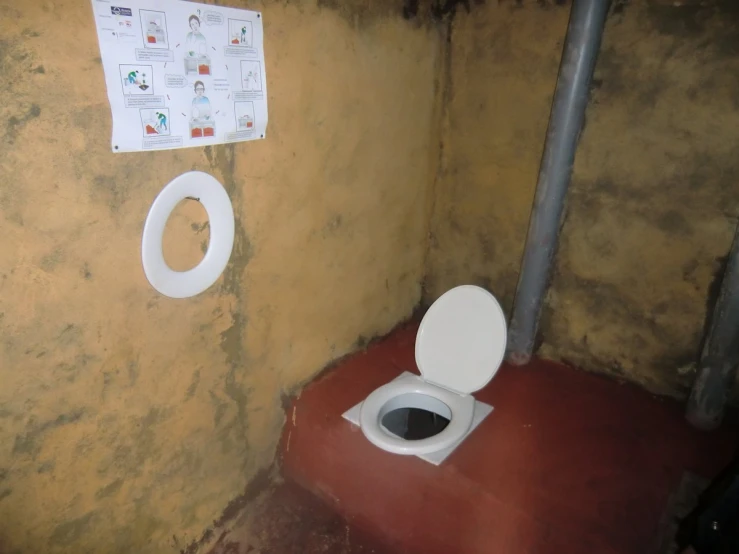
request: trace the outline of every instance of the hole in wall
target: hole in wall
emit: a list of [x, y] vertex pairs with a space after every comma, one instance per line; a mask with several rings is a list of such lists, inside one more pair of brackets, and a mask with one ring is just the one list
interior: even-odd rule
[[209, 244], [210, 235], [207, 212], [199, 201], [192, 199], [184, 199], [179, 202], [170, 215], [165, 226], [162, 245], [164, 260], [171, 269], [177, 271], [187, 271], [198, 265], [202, 260]]
[[395, 435], [406, 440], [421, 440], [435, 436], [444, 430], [450, 422], [451, 412], [448, 406], [439, 400], [425, 395], [414, 393], [400, 395], [389, 401], [383, 408], [380, 415], [381, 424], [386, 430]]

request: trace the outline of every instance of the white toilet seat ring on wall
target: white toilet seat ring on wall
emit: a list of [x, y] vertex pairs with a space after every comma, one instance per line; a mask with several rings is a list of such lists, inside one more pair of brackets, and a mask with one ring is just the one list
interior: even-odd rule
[[[452, 392], [424, 382], [416, 377], [410, 379], [396, 380], [375, 390], [362, 404], [360, 411], [360, 428], [367, 439], [376, 446], [389, 452], [406, 455], [419, 455], [432, 453], [452, 446], [461, 440], [472, 425], [474, 410], [474, 398], [470, 396], [463, 397]], [[433, 411], [433, 404], [442, 402], [451, 412], [450, 421], [446, 428], [436, 435], [420, 440], [407, 440], [393, 434], [385, 429], [381, 420], [390, 411], [400, 408], [419, 408]], [[415, 402], [393, 402], [397, 398], [410, 394], [425, 396], [429, 399], [428, 404], [417, 397]]]
[[[184, 298], [194, 296], [206, 290], [216, 282], [227, 266], [233, 248], [234, 236], [234, 217], [232, 205], [227, 193], [219, 181], [207, 173], [196, 171], [191, 171], [178, 176], [165, 186], [155, 199], [148, 213], [144, 227], [142, 241], [142, 263], [147, 280], [159, 293], [172, 298]], [[201, 262], [196, 267], [184, 272], [174, 271], [167, 265], [163, 255], [162, 240], [167, 221], [177, 204], [185, 198], [192, 198], [200, 201], [209, 216], [210, 239], [207, 251]]]

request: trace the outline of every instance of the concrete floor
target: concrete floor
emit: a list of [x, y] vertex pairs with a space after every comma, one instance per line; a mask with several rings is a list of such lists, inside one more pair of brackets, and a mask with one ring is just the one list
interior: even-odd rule
[[373, 537], [378, 536], [398, 553], [441, 554], [562, 554], [653, 554], [658, 548], [670, 500], [687, 474], [711, 479], [733, 456], [737, 436], [735, 428], [707, 434], [695, 431], [684, 422], [681, 404], [655, 397], [638, 388], [550, 362], [536, 361], [524, 368], [503, 367], [492, 382], [475, 396], [496, 409], [441, 466], [436, 467], [416, 458], [389, 454], [369, 444], [359, 429], [340, 417], [342, 413], [403, 371], [417, 372], [414, 360], [415, 325], [410, 325], [342, 363], [309, 385], [289, 408], [283, 442], [283, 473], [318, 496]]

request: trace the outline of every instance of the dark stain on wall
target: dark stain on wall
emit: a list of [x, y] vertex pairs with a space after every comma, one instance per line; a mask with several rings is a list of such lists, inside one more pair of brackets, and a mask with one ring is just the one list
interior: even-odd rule
[[58, 525], [53, 531], [49, 540], [49, 545], [57, 545], [66, 546], [71, 545], [78, 541], [86, 532], [90, 526], [92, 521], [96, 514], [94, 510], [78, 518], [66, 521]]
[[204, 545], [223, 532], [225, 525], [234, 520], [256, 497], [269, 488], [273, 477], [271, 469], [262, 469], [252, 479], [243, 492], [229, 503], [217, 520], [213, 522], [212, 526], [204, 532], [201, 538], [191, 543], [180, 550], [180, 554], [196, 554], [200, 549]]
[[[253, 255], [251, 242], [245, 230], [241, 187], [234, 173], [234, 149], [233, 145], [211, 147], [206, 150], [206, 156], [214, 169], [220, 172], [225, 187], [231, 198], [235, 213], [235, 234], [233, 250], [229, 263], [224, 273], [220, 293], [232, 295], [237, 299], [237, 308], [231, 311], [231, 326], [221, 333], [221, 347], [230, 368], [224, 380], [222, 393], [235, 404], [236, 415], [226, 422], [224, 418], [229, 409], [221, 402], [220, 395], [211, 391], [211, 399], [215, 407], [214, 421], [218, 427], [217, 435], [223, 449], [228, 450], [236, 444], [247, 452], [250, 446], [244, 443], [248, 428], [248, 407], [251, 390], [242, 383], [242, 377], [248, 362], [248, 355], [245, 349], [247, 319], [242, 311], [246, 303], [243, 286], [243, 277], [247, 266]], [[244, 464], [247, 464], [248, 457], [244, 455]]]
[[[663, 34], [690, 37], [700, 36], [708, 29], [716, 31], [712, 24], [712, 19], [717, 16], [731, 22], [739, 22], [739, 4], [733, 0], [687, 0], [680, 2], [650, 0], [647, 4], [648, 8], [647, 13], [650, 23], [654, 29]], [[734, 35], [735, 42], [739, 42], [739, 38]]]
[[241, 188], [234, 174], [234, 145], [222, 145], [214, 147], [206, 147], [205, 153], [213, 169], [219, 171], [223, 179], [223, 184], [231, 198], [235, 213], [235, 234], [233, 250], [229, 263], [224, 273], [222, 289], [223, 293], [234, 295], [237, 299], [242, 300], [242, 281], [243, 273], [254, 254], [252, 244], [246, 232], [244, 225], [244, 217], [241, 199], [242, 195]]
[[552, 7], [561, 7], [569, 5], [569, 0], [536, 0], [539, 6], [546, 9]]
[[568, 201], [568, 216], [561, 233], [556, 273], [550, 297], [550, 317], [543, 319], [541, 331], [545, 341], [544, 355], [568, 359], [577, 365], [637, 381], [656, 391], [683, 397], [689, 389], [707, 318], [706, 297], [714, 297], [716, 260], [725, 254], [736, 224], [739, 164], [727, 141], [735, 134], [739, 91], [738, 10], [735, 2], [684, 2], [680, 5], [656, 1], [634, 2], [610, 19], [597, 65], [592, 100], [588, 108], [589, 125], [579, 146]]
[[405, 19], [410, 19], [414, 18], [418, 14], [419, 6], [419, 0], [405, 0], [403, 6], [402, 14]]
[[41, 465], [38, 466], [37, 473], [41, 474], [48, 473], [52, 472], [53, 471], [55, 467], [55, 462], [52, 460], [51, 460], [43, 462]]
[[118, 478], [112, 482], [96, 491], [95, 496], [96, 500], [100, 500], [113, 495], [118, 492], [123, 484], [123, 479]]
[[401, 0], [379, 0], [372, 2], [364, 2], [352, 0], [348, 1], [334, 0], [317, 0], [317, 4], [319, 8], [331, 10], [336, 12], [343, 18], [353, 26], [357, 28], [363, 28], [379, 19], [397, 17], [403, 13], [403, 5]]
[[676, 210], [668, 210], [658, 215], [655, 221], [655, 223], [660, 229], [669, 234], [677, 236], [681, 235], [688, 236], [692, 235], [693, 231], [691, 224], [686, 218], [686, 217]]
[[26, 432], [21, 435], [17, 435], [13, 447], [13, 455], [20, 456], [30, 456], [34, 459], [39, 452], [43, 441], [44, 435], [60, 427], [77, 422], [85, 415], [85, 409], [80, 409], [67, 413], [61, 414], [54, 419], [39, 423], [32, 417], [26, 425]]
[[37, 104], [32, 104], [22, 111], [20, 117], [11, 116], [7, 121], [5, 136], [5, 142], [9, 144], [14, 143], [21, 129], [30, 121], [41, 116], [41, 107]]
[[193, 374], [192, 378], [191, 383], [188, 388], [186, 394], [186, 400], [191, 399], [195, 394], [197, 390], [200, 383], [201, 373], [199, 368]]
[[43, 257], [40, 262], [40, 266], [44, 271], [51, 272], [61, 263], [64, 261], [65, 257], [64, 252], [61, 248], [57, 247], [51, 252]]
[[[405, 19], [414, 21], [422, 25], [426, 25], [453, 18], [459, 9], [469, 14], [475, 5], [483, 5], [485, 0], [376, 0], [372, 2], [365, 2], [358, 0], [343, 1], [339, 0], [316, 0], [320, 8], [336, 11], [354, 27], [361, 28], [368, 26], [378, 19], [388, 19], [400, 16]], [[561, 3], [565, 0], [540, 0], [546, 3]]]
[[112, 213], [118, 212], [129, 198], [129, 190], [126, 184], [129, 181], [119, 176], [97, 175], [93, 177], [91, 195], [93, 200], [105, 202]]
[[370, 341], [368, 338], [363, 335], [360, 334], [355, 341], [352, 347], [353, 350], [361, 350], [365, 349], [367, 345]]

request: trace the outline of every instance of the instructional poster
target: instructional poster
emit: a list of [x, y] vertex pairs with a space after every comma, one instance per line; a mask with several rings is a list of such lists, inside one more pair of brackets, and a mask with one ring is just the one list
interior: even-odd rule
[[268, 119], [262, 19], [259, 12], [174, 0], [92, 0], [113, 123], [112, 152], [160, 150], [235, 142], [265, 138]]

